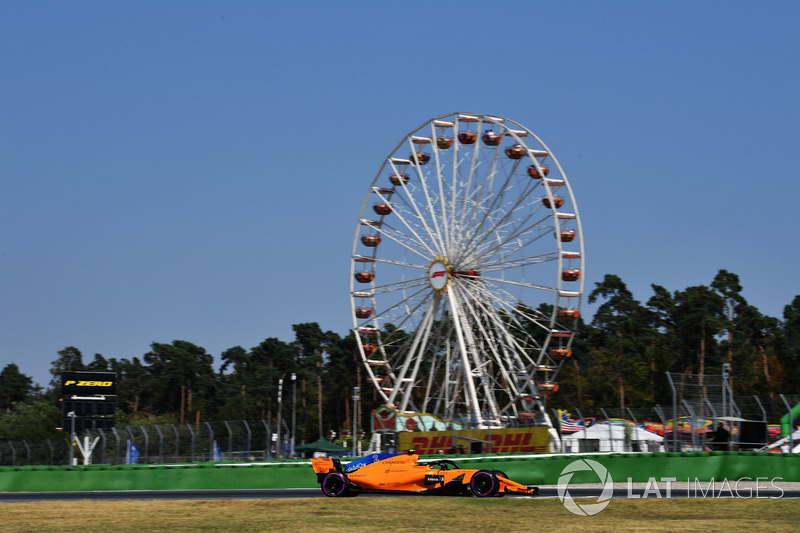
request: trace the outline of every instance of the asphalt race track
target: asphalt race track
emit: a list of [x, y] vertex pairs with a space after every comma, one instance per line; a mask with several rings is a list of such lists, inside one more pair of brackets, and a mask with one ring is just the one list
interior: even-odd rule
[[[0, 493], [0, 503], [29, 502], [82, 501], [87, 500], [97, 501], [198, 500], [273, 499], [320, 498], [324, 497], [319, 489], [243, 489], [237, 490], [150, 491], [101, 491], [79, 492], [10, 492]], [[744, 493], [740, 490], [738, 496], [736, 490], [715, 489], [706, 487], [690, 488], [675, 486], [670, 492], [670, 498], [708, 498], [756, 497], [754, 492]], [[790, 487], [759, 489], [757, 497], [764, 499], [800, 499], [800, 484], [792, 483]], [[612, 497], [617, 498], [639, 497], [650, 498], [656, 497], [652, 491], [647, 495], [643, 484], [636, 484], [633, 488], [615, 486]], [[600, 496], [603, 486], [583, 487], [570, 486], [569, 491], [571, 498], [587, 498]], [[556, 486], [541, 487], [538, 496], [505, 496], [513, 498], [558, 498], [558, 490]], [[394, 494], [362, 494], [358, 497], [428, 497], [424, 495], [402, 493]], [[666, 497], [663, 485], [657, 497]]]

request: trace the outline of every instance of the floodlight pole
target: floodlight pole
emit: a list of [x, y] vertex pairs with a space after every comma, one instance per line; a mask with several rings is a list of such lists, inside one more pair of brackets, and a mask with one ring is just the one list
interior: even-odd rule
[[353, 448], [352, 453], [353, 457], [357, 457], [356, 445], [357, 447], [357, 431], [358, 409], [358, 402], [360, 398], [359, 393], [361, 388], [356, 386], [353, 390], [354, 391], [353, 398], [353, 438]]
[[281, 420], [282, 398], [282, 394], [283, 376], [278, 381], [278, 406], [277, 423], [276, 446], [276, 453], [275, 455], [277, 459], [281, 459]]
[[722, 366], [722, 388], [722, 418], [725, 419], [728, 415], [733, 416], [733, 413], [728, 413], [728, 409], [726, 395], [731, 365], [730, 363], [724, 363]]
[[75, 416], [76, 416], [74, 411], [71, 411], [66, 415], [70, 417], [71, 423], [70, 439], [69, 454], [69, 465], [72, 466], [74, 462], [74, 446], [76, 438], [75, 429]]
[[292, 429], [290, 445], [290, 456], [294, 454], [296, 431], [296, 373], [292, 373], [291, 377], [293, 389], [292, 421]]

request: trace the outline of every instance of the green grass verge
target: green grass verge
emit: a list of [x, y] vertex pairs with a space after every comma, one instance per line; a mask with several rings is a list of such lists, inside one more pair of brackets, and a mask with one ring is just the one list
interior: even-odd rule
[[557, 499], [517, 498], [488, 499], [427, 497], [363, 497], [348, 499], [231, 500], [150, 502], [138, 501], [114, 502], [97, 501], [38, 503], [0, 503], [3, 531], [24, 532], [112, 531], [116, 533], [134, 532], [231, 531], [243, 532], [258, 531], [339, 531], [358, 532], [391, 531], [396, 532], [434, 530], [444, 532], [487, 531], [609, 532], [632, 531], [698, 531], [711, 532], [746, 531], [795, 532], [800, 511], [800, 500], [762, 499], [614, 499], [604, 511], [589, 518], [570, 514]]

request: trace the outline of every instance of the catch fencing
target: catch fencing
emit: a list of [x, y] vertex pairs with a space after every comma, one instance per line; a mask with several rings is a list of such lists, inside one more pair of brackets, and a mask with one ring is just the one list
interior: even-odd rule
[[[766, 427], [767, 422], [776, 424], [783, 419], [787, 428], [800, 425], [800, 395], [785, 395], [738, 397], [727, 396], [723, 406], [710, 391], [692, 396], [676, 387], [673, 405], [657, 405], [647, 408], [612, 408], [551, 410], [553, 426], [560, 432], [561, 440], [554, 452], [580, 452], [603, 451], [628, 452], [736, 450], [765, 450], [774, 436], [748, 432], [749, 427]], [[274, 428], [264, 420], [253, 421], [238, 420], [193, 424], [138, 425], [91, 431], [76, 435], [79, 445], [71, 446], [69, 432], [63, 438], [40, 441], [18, 441], [0, 440], [0, 466], [91, 464], [162, 464], [213, 461], [260, 461], [276, 458], [277, 436]], [[710, 441], [709, 436], [720, 421], [730, 430], [731, 438], [723, 447]], [[280, 457], [290, 457], [290, 429], [283, 424], [280, 433]], [[788, 449], [794, 449], [800, 439], [789, 437]], [[680, 378], [672, 375], [673, 382], [680, 383]], [[88, 450], [88, 460], [80, 449]], [[694, 378], [685, 378], [684, 385]]]
[[[263, 420], [252, 422], [239, 420], [193, 424], [138, 425], [107, 429], [98, 429], [75, 435], [78, 444], [70, 448], [70, 433], [65, 433], [63, 439], [50, 439], [43, 441], [0, 441], [0, 466], [91, 464], [153, 464], [235, 460], [250, 461], [270, 459], [274, 454], [276, 445], [271, 427]], [[289, 443], [282, 433], [281, 437], [285, 457]]]
[[[750, 450], [767, 451], [772, 443], [788, 428], [798, 427], [800, 416], [792, 414], [800, 403], [800, 395], [788, 395], [735, 397], [727, 396], [724, 407], [710, 394], [696, 396], [680, 395], [680, 391], [672, 405], [658, 405], [648, 408], [597, 408], [583, 410], [577, 407], [563, 410], [551, 409], [551, 421], [561, 437], [559, 445], [561, 452], [583, 452], [606, 451], [630, 452], [679, 451], [743, 451]], [[724, 428], [728, 438], [720, 440], [715, 432], [721, 424]], [[799, 443], [790, 440], [787, 444], [791, 450]], [[779, 422], [788, 421], [782, 429]]]

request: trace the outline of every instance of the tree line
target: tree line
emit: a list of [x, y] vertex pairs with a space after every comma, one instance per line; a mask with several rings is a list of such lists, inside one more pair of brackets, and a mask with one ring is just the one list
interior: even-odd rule
[[[12, 362], [0, 370], [0, 440], [40, 440], [59, 436], [55, 429], [61, 422], [59, 403], [61, 373], [67, 371], [117, 372], [117, 425], [183, 423], [217, 420], [277, 420], [279, 407], [285, 420], [295, 410], [297, 443], [314, 441], [330, 429], [352, 428], [353, 387], [361, 387], [359, 423], [368, 432], [370, 411], [382, 403], [378, 394], [363, 378], [355, 335], [323, 331], [316, 322], [293, 325], [294, 340], [288, 342], [273, 337], [248, 350], [238, 345], [223, 351], [218, 372], [214, 368], [214, 358], [205, 349], [186, 340], [151, 344], [150, 351], [138, 357], [116, 359], [96, 354], [89, 361], [78, 348], [69, 346], [58, 352], [49, 369], [53, 380], [45, 387], [38, 386]], [[587, 296], [589, 304], [599, 304], [589, 324], [579, 317], [572, 356], [559, 376], [560, 390], [549, 399], [548, 408], [579, 408], [586, 411], [601, 407], [644, 407], [671, 403], [672, 395], [664, 373], [676, 372], [718, 376], [724, 363], [730, 363], [734, 396], [763, 396], [773, 400], [779, 393], [800, 393], [800, 294], [785, 306], [782, 319], [763, 315], [742, 296], [739, 276], [721, 269], [709, 285], [692, 286], [673, 293], [654, 283], [648, 301], [638, 301], [619, 277], [608, 273]], [[282, 406], [278, 402], [278, 385], [282, 378]], [[781, 412], [776, 402], [771, 411]]]

